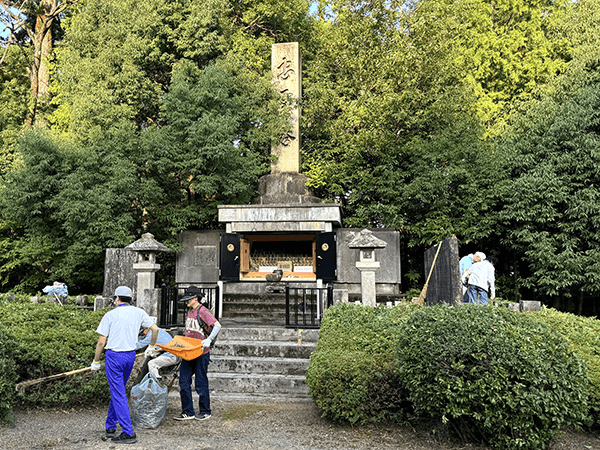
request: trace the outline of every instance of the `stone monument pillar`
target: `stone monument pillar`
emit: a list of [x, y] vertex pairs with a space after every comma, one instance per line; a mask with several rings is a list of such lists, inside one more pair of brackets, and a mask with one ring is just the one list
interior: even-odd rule
[[370, 230], [364, 229], [348, 244], [350, 248], [357, 248], [360, 254], [358, 263], [356, 261], [356, 266], [361, 272], [361, 282], [362, 304], [369, 306], [376, 306], [376, 290], [375, 273], [380, 266], [379, 262], [375, 260], [375, 248], [385, 248], [388, 243], [374, 236]]
[[258, 196], [253, 199], [253, 203], [266, 205], [279, 204], [292, 204], [321, 203], [306, 186], [308, 179], [306, 175], [300, 173], [300, 130], [299, 121], [301, 113], [297, 103], [301, 96], [301, 59], [298, 42], [273, 44], [271, 66], [273, 77], [273, 82], [282, 96], [282, 104], [291, 105], [290, 128], [277, 145], [271, 146], [271, 155], [277, 157], [271, 164], [271, 173], [259, 178]]
[[290, 129], [282, 139], [279, 145], [272, 147], [271, 153], [279, 158], [272, 163], [271, 174], [288, 172], [299, 173], [300, 169], [300, 136], [299, 123], [300, 111], [297, 103], [301, 96], [301, 62], [298, 42], [286, 43], [272, 44], [272, 70], [274, 81], [280, 93], [288, 100], [293, 103], [292, 112], [290, 119]]
[[137, 274], [137, 294], [136, 305], [144, 310], [152, 317], [158, 317], [158, 304], [160, 300], [159, 290], [155, 288], [155, 273], [162, 267], [156, 263], [155, 254], [159, 251], [169, 251], [168, 247], [154, 240], [154, 236], [149, 233], [145, 233], [140, 239], [129, 245], [125, 248], [138, 253], [137, 261], [132, 265]]

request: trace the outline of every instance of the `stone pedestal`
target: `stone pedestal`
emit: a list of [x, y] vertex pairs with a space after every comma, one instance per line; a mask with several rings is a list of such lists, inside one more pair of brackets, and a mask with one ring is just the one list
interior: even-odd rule
[[380, 263], [375, 260], [375, 248], [385, 248], [387, 243], [375, 237], [370, 230], [363, 229], [349, 245], [350, 248], [355, 248], [359, 249], [360, 256], [356, 266], [361, 272], [361, 284], [362, 304], [369, 306], [376, 306], [376, 287], [375, 272], [380, 268]]
[[362, 304], [368, 306], [376, 306], [376, 295], [375, 272], [380, 266], [380, 262], [366, 262], [360, 261], [356, 263], [356, 267], [361, 271], [361, 282]]
[[153, 297], [152, 292], [155, 288], [155, 273], [162, 267], [158, 264], [152, 263], [146, 261], [134, 263], [133, 267], [137, 274], [137, 286], [136, 290], [137, 294], [137, 299], [136, 306], [143, 309], [152, 317], [157, 317], [158, 311], [158, 305]]

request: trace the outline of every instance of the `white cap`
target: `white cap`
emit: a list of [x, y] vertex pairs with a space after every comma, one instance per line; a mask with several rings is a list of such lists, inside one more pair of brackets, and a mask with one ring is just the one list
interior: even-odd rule
[[132, 293], [131, 289], [125, 286], [120, 286], [116, 288], [114, 295], [120, 297], [132, 297]]
[[484, 261], [486, 259], [486, 255], [484, 253], [480, 252], [476, 252], [475, 255], [479, 257], [481, 261]]

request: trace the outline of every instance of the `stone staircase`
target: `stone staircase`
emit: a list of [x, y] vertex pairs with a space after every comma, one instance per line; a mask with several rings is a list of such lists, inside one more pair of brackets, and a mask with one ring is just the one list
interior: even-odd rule
[[[285, 329], [285, 294], [265, 294], [249, 295], [232, 295], [224, 299], [220, 322], [222, 327], [215, 346], [211, 351], [211, 363], [209, 367], [209, 384], [212, 397], [256, 397], [280, 399], [310, 400], [305, 379], [305, 372], [310, 361], [310, 355], [316, 347], [319, 330], [313, 329], [302, 330], [300, 343], [298, 329]], [[173, 386], [178, 387], [178, 379]]]
[[298, 343], [299, 331], [281, 327], [250, 325], [236, 325], [226, 319], [222, 319], [223, 328], [220, 333], [216, 347], [211, 352], [211, 364], [209, 370], [209, 382], [212, 396], [248, 396], [282, 398], [309, 399], [308, 390], [305, 380], [305, 372], [310, 360], [310, 355], [315, 348], [318, 337], [318, 330], [302, 330], [302, 344]]

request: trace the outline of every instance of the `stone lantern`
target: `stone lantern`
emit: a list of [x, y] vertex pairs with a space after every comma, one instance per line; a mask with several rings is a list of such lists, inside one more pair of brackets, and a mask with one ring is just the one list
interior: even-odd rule
[[168, 247], [156, 241], [151, 233], [144, 233], [140, 239], [125, 247], [137, 253], [137, 261], [133, 264], [133, 268], [137, 273], [137, 306], [144, 309], [151, 317], [157, 317], [159, 297], [158, 291], [155, 287], [155, 273], [162, 267], [156, 263], [156, 252], [162, 252], [169, 251]]
[[385, 248], [388, 243], [374, 236], [370, 230], [364, 229], [357, 234], [357, 236], [348, 244], [350, 248], [357, 248], [360, 254], [359, 259], [356, 263], [356, 267], [361, 271], [361, 285], [362, 301], [363, 305], [376, 306], [376, 294], [375, 271], [380, 268], [380, 263], [375, 260], [375, 249], [380, 248]]

